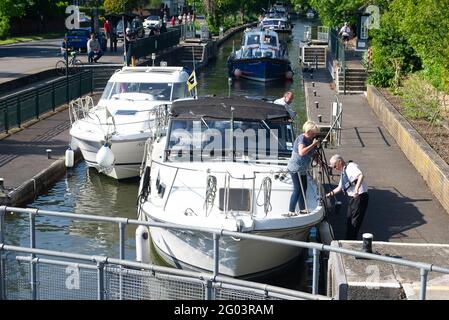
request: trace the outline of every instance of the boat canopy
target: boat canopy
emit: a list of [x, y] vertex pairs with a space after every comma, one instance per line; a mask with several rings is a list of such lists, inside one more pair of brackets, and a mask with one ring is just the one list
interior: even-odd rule
[[171, 116], [175, 118], [192, 119], [210, 118], [219, 119], [231, 119], [229, 118], [244, 120], [266, 120], [283, 119], [287, 120], [291, 118], [284, 106], [267, 102], [262, 100], [251, 99], [240, 97], [205, 97], [194, 100], [189, 100], [175, 101], [171, 107]]

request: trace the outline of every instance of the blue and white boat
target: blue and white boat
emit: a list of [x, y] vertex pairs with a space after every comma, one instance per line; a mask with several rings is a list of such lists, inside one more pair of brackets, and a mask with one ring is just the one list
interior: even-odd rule
[[278, 34], [272, 30], [248, 29], [244, 32], [241, 49], [233, 51], [228, 59], [228, 68], [230, 77], [238, 78], [245, 78], [260, 81], [271, 81], [281, 79], [293, 79], [293, 74], [287, 51], [286, 45], [280, 42]]

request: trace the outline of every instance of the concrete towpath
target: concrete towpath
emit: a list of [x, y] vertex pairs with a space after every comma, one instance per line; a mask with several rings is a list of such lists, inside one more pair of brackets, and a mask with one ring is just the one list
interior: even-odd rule
[[[48, 117], [33, 124], [27, 126], [22, 130], [6, 137], [0, 140], [0, 178], [4, 178], [4, 184], [8, 191], [15, 189], [22, 185], [27, 180], [32, 178], [42, 171], [46, 169], [54, 162], [63, 157], [70, 141], [69, 129], [70, 125], [68, 110], [63, 108], [53, 113], [46, 114]], [[52, 150], [50, 160], [47, 156], [47, 148]]]
[[[404, 155], [392, 137], [373, 113], [364, 95], [337, 95], [343, 106], [342, 139], [340, 147], [334, 149], [326, 148], [325, 153], [328, 160], [335, 153], [341, 154], [345, 160], [352, 160], [360, 165], [369, 186], [370, 199], [367, 213], [359, 234], [366, 232], [374, 233], [374, 241], [386, 241], [416, 243], [449, 243], [449, 215], [430, 191], [423, 179]], [[318, 114], [322, 115], [322, 124], [329, 125], [331, 113], [331, 103], [336, 100], [330, 73], [325, 69], [318, 69], [313, 74], [313, 79], [308, 72], [304, 74], [304, 83], [306, 94], [306, 102], [309, 119], [318, 123]], [[345, 205], [339, 214], [331, 214], [329, 219], [333, 227], [336, 239], [344, 239], [345, 231], [345, 218], [346, 210]], [[340, 176], [333, 176], [333, 183], [337, 184]], [[315, 101], [319, 102], [319, 107], [315, 108]], [[316, 96], [312, 93], [316, 89]]]

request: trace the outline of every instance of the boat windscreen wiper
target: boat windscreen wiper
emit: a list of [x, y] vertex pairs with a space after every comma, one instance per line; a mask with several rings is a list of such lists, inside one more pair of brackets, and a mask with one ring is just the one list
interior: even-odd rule
[[273, 133], [271, 129], [268, 125], [264, 120], [261, 120], [261, 121], [268, 130], [270, 134], [271, 135], [275, 138], [279, 145], [281, 145], [282, 148], [286, 149], [286, 145], [280, 141], [278, 137]]
[[209, 129], [210, 129], [210, 128], [202, 116], [201, 119], [201, 120], [205, 126]]

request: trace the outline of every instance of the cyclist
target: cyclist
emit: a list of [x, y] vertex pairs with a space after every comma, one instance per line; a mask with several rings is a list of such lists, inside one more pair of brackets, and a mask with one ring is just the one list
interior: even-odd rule
[[350, 39], [351, 31], [352, 33], [350, 26], [349, 28], [348, 22], [345, 22], [343, 27], [340, 30], [339, 34], [343, 35], [342, 36], [343, 42], [344, 40], [345, 47], [347, 47], [349, 39]]
[[63, 56], [65, 61], [67, 59], [67, 50], [69, 54], [72, 52], [76, 52], [75, 51], [74, 47], [68, 47], [68, 51], [67, 49], [66, 51], [66, 42], [64, 41], [62, 41], [61, 48], [60, 47], [61, 53]]
[[103, 54], [101, 50], [101, 47], [99, 42], [96, 38], [94, 33], [92, 33], [90, 39], [87, 43], [88, 61], [90, 63], [95, 62], [95, 63], [100, 59]]

